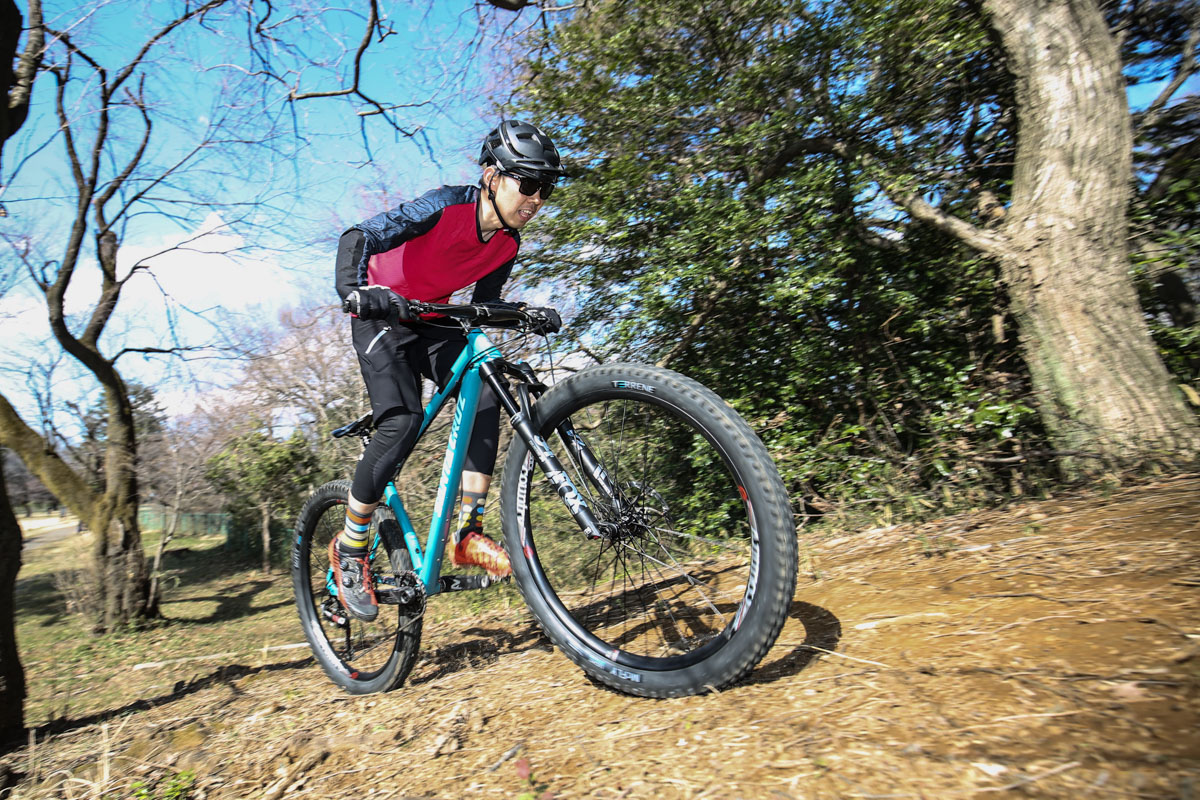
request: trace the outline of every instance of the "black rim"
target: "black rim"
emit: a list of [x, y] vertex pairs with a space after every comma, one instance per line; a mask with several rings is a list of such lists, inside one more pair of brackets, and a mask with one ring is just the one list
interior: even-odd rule
[[[328, 555], [329, 542], [340, 532], [344, 524], [345, 503], [333, 501], [322, 510], [310, 535], [307, 559], [307, 578], [312, 605], [309, 611], [314, 629], [319, 632], [326, 650], [340, 665], [344, 674], [353, 680], [368, 681], [378, 676], [388, 665], [398, 644], [400, 620], [395, 606], [381, 605], [377, 619], [368, 624], [349, 616], [330, 592], [327, 581], [330, 565]], [[384, 576], [391, 572], [385, 557], [373, 559], [373, 569]], [[374, 528], [382, 514], [376, 511], [376, 521], [371, 528], [374, 540]], [[335, 620], [334, 616], [345, 620], [344, 625]]]
[[523, 477], [529, 496], [523, 546], [535, 582], [564, 625], [598, 655], [618, 665], [641, 670], [678, 670], [704, 660], [726, 644], [740, 624], [755, 557], [752, 511], [733, 464], [715, 440], [683, 409], [648, 395], [613, 394], [600, 398], [593, 394], [544, 424], [550, 431], [567, 415], [605, 469], [616, 491], [609, 495], [568, 457], [566, 447], [556, 439], [549, 441], [605, 530], [604, 540], [586, 542], [555, 492], [528, 461]]

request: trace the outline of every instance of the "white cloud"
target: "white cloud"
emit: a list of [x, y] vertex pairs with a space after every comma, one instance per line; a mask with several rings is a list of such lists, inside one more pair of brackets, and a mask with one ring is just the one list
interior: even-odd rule
[[[281, 308], [299, 303], [305, 285], [311, 285], [311, 277], [304, 272], [305, 263], [315, 264], [323, 259], [314, 254], [290, 253], [283, 257], [255, 250], [217, 214], [210, 214], [193, 232], [148, 236], [125, 243], [118, 251], [118, 276], [130, 277], [102, 341], [102, 350], [110, 356], [121, 348], [205, 347], [217, 344], [229, 320], [240, 315], [273, 320]], [[60, 351], [51, 334], [44, 303], [37, 289], [25, 284], [0, 297], [0, 362], [12, 370]], [[226, 383], [232, 371], [228, 360], [193, 361], [185, 371], [169, 356], [143, 358], [131, 353], [118, 363], [123, 375], [156, 387], [161, 404], [169, 411], [188, 411], [197, 403], [197, 389], [185, 373], [214, 385]], [[81, 260], [64, 303], [72, 331], [80, 332], [100, 293], [100, 274], [95, 260]], [[31, 392], [17, 372], [0, 374], [0, 387], [24, 414], [33, 413]], [[93, 381], [64, 379], [61, 391], [64, 397], [95, 390]]]

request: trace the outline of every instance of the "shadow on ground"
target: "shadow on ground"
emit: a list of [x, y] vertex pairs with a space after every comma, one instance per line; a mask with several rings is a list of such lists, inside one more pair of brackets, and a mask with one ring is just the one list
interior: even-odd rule
[[552, 645], [536, 624], [527, 622], [513, 629], [473, 627], [463, 630], [461, 635], [477, 637], [469, 640], [423, 650], [422, 659], [419, 663], [421, 674], [409, 681], [410, 685], [419, 685], [435, 681], [464, 670], [477, 669], [498, 661], [501, 656], [525, 651], [537, 647], [549, 650]]
[[275, 585], [272, 580], [259, 580], [243, 583], [237, 592], [172, 599], [170, 605], [176, 606], [192, 603], [216, 603], [215, 611], [206, 616], [198, 618], [165, 616], [172, 624], [187, 625], [207, 625], [226, 622], [293, 605], [290, 599], [267, 605], [254, 605], [254, 601], [257, 596]]
[[36, 734], [38, 738], [83, 728], [136, 712], [146, 711], [152, 708], [168, 704], [217, 685], [227, 685], [234, 694], [242, 694], [233, 681], [252, 675], [305, 668], [313, 663], [311, 656], [293, 661], [269, 664], [253, 667], [239, 664], [223, 665], [208, 675], [177, 683], [170, 692], [151, 698], [141, 699], [117, 708], [94, 713], [83, 717], [54, 720], [38, 728]]
[[798, 674], [810, 665], [824, 651], [836, 651], [842, 636], [841, 622], [832, 612], [822, 607], [803, 601], [794, 601], [789, 610], [789, 617], [800, 622], [804, 626], [806, 635], [803, 642], [794, 646], [781, 658], [774, 659], [751, 674], [741, 685], [767, 684]]

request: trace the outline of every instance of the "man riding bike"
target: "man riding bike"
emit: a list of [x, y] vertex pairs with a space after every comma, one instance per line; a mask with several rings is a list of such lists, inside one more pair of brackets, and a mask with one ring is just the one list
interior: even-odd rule
[[[375, 431], [356, 468], [349, 495], [344, 529], [330, 544], [330, 557], [341, 603], [349, 614], [368, 622], [378, 613], [367, 556], [369, 523], [386, 485], [412, 450], [422, 421], [421, 388], [422, 375], [442, 385], [466, 340], [460, 328], [422, 319], [410, 312], [406, 299], [444, 303], [456, 292], [474, 283], [472, 303], [498, 302], [519, 250], [521, 229], [537, 214], [565, 172], [551, 139], [535, 125], [507, 119], [487, 135], [478, 161], [483, 167], [479, 186], [444, 186], [350, 228], [340, 237], [336, 263], [336, 288], [351, 319], [352, 338], [371, 403]], [[478, 409], [462, 482], [462, 502], [452, 556], [454, 565], [482, 567], [497, 578], [512, 574], [508, 556], [496, 542], [482, 533], [484, 503], [496, 461], [500, 412], [494, 394], [485, 388]], [[557, 315], [550, 312], [547, 332], [557, 331]]]

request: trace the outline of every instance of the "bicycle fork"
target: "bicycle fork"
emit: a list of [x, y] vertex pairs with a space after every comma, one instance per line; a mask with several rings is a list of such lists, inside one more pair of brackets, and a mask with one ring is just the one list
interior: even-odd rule
[[[491, 388], [508, 415], [515, 431], [525, 443], [540, 468], [547, 477], [587, 538], [592, 540], [604, 538], [600, 526], [591, 510], [560, 461], [533, 425], [529, 392], [531, 387], [541, 387], [527, 364], [515, 365], [499, 359], [480, 364], [480, 374]], [[560, 428], [560, 433], [568, 443], [572, 456], [590, 474], [610, 489], [611, 485], [599, 464], [566, 421]], [[504, 374], [518, 378], [519, 403], [512, 395]]]

